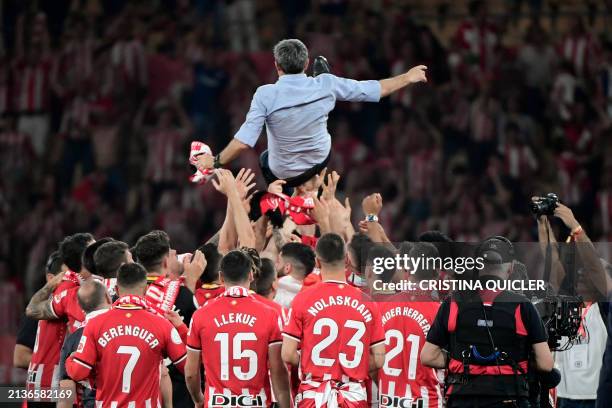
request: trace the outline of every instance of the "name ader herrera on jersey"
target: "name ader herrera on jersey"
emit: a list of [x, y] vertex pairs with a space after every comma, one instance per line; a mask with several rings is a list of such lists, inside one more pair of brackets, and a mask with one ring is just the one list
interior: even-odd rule
[[327, 298], [323, 298], [315, 302], [312, 306], [308, 308], [308, 312], [313, 316], [315, 316], [321, 311], [326, 308], [330, 306], [347, 306], [352, 308], [359, 312], [364, 318], [366, 322], [370, 322], [372, 320], [372, 316], [370, 311], [364, 304], [353, 298], [349, 296], [330, 296]]

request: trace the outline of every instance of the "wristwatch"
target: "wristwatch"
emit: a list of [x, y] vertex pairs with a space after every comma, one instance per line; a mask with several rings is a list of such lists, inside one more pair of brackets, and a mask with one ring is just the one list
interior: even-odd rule
[[216, 168], [221, 168], [222, 166], [220, 162], [220, 154], [217, 154], [214, 158], [213, 164], [213, 168], [218, 169]]
[[378, 216], [375, 214], [367, 214], [365, 218], [366, 221], [369, 222], [378, 222]]

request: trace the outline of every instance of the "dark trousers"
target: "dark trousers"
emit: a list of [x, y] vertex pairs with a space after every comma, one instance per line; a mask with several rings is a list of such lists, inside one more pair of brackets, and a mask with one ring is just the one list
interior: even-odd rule
[[[309, 180], [324, 169], [327, 165], [331, 156], [331, 150], [326, 159], [321, 163], [316, 165], [297, 176], [285, 179], [286, 182], [285, 187], [291, 188], [299, 186]], [[270, 184], [280, 178], [274, 175], [269, 166], [268, 159], [268, 150], [265, 150], [260, 156], [260, 167], [266, 183]]]
[[473, 397], [475, 396], [467, 397], [450, 397], [447, 404], [447, 408], [531, 408], [527, 398], [521, 398], [512, 400], [511, 398], [503, 399], [505, 398], [487, 397]]

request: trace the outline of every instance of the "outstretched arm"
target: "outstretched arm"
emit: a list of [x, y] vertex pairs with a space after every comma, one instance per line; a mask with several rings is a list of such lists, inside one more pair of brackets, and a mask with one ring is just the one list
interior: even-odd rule
[[427, 82], [426, 73], [427, 67], [423, 65], [419, 65], [412, 68], [407, 72], [391, 78], [380, 80], [381, 92], [381, 97], [387, 96], [411, 84], [421, 82]]

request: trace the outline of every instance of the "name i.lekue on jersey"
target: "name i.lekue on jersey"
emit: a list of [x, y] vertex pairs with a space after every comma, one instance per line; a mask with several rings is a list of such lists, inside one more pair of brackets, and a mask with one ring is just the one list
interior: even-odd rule
[[308, 308], [308, 312], [313, 316], [315, 316], [327, 307], [336, 306], [347, 306], [353, 308], [363, 316], [366, 322], [370, 322], [372, 319], [371, 311], [360, 301], [350, 296], [343, 296], [339, 295], [337, 296], [329, 296], [316, 301]]
[[147, 330], [135, 325], [119, 325], [103, 332], [100, 336], [97, 341], [100, 346], [105, 347], [113, 339], [122, 336], [131, 336], [139, 338], [149, 345], [152, 350], [160, 344], [159, 340], [155, 336], [155, 335]]
[[228, 324], [233, 324], [235, 323], [248, 325], [250, 327], [254, 327], [256, 321], [256, 317], [249, 314], [243, 313], [230, 313], [226, 314], [221, 314], [218, 318], [214, 316], [213, 320], [218, 328]]

